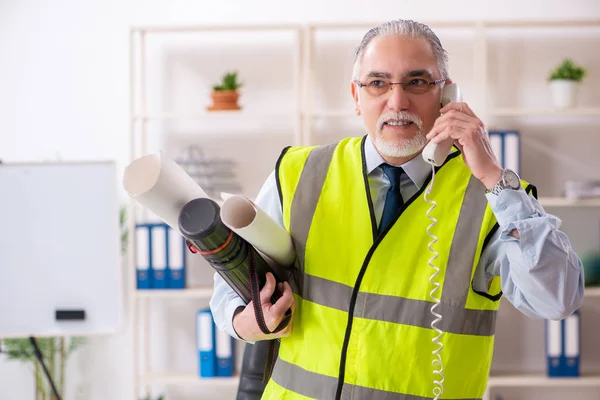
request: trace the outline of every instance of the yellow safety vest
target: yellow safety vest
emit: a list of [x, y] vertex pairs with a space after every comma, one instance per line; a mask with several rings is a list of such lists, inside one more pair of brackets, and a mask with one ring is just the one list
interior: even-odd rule
[[[277, 163], [277, 182], [282, 204], [284, 226], [291, 235], [298, 255], [296, 276], [293, 282], [296, 304], [292, 335], [281, 339], [278, 358], [262, 399], [394, 399], [417, 400], [434, 398], [434, 370], [432, 353], [437, 347], [432, 340], [438, 333], [431, 327], [433, 319], [430, 292], [435, 288], [429, 278], [436, 271], [428, 264], [433, 255], [428, 249], [432, 238], [426, 233], [431, 222], [427, 214], [432, 205], [424, 200], [423, 193], [430, 181], [431, 174], [421, 189], [404, 204], [393, 223], [379, 236], [369, 193], [364, 150], [364, 138], [350, 138], [331, 145], [315, 147], [292, 147], [285, 149]], [[432, 263], [440, 268], [436, 279], [440, 286], [435, 296], [442, 299], [436, 311], [443, 316], [436, 326], [443, 331], [441, 338], [444, 381], [443, 399], [479, 399], [484, 395], [492, 357], [496, 316], [502, 294], [499, 277], [493, 278], [486, 293], [476, 293], [472, 287], [473, 276], [483, 248], [498, 226], [484, 193], [485, 188], [471, 173], [456, 150], [435, 173], [433, 189], [428, 198], [438, 202], [430, 215], [438, 220], [430, 232], [439, 238], [432, 248], [439, 254]], [[528, 190], [534, 188], [523, 181]]]

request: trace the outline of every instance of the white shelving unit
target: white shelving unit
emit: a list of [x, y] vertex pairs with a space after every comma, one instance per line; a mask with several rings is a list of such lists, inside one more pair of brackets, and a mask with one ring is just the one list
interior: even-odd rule
[[[147, 125], [152, 122], [173, 121], [209, 121], [223, 123], [230, 121], [253, 121], [272, 118], [285, 118], [294, 121], [293, 145], [318, 145], [313, 126], [316, 122], [327, 120], [340, 120], [356, 118], [353, 110], [335, 106], [322, 108], [318, 106], [317, 67], [316, 62], [319, 49], [316, 37], [319, 32], [329, 31], [360, 30], [361, 34], [382, 21], [375, 21], [371, 23], [330, 23], [299, 25], [166, 26], [160, 27], [136, 27], [131, 29], [131, 89], [130, 124], [131, 156], [132, 160], [148, 152]], [[296, 39], [294, 50], [294, 61], [291, 73], [297, 106], [293, 109], [278, 111], [278, 105], [258, 113], [245, 111], [207, 112], [201, 108], [197, 112], [157, 111], [148, 110], [146, 51], [146, 39], [151, 35], [220, 32], [235, 32], [242, 36], [248, 32], [268, 31], [273, 32], [281, 31], [294, 32]], [[423, 21], [436, 30], [468, 30], [473, 34], [474, 50], [472, 59], [476, 92], [474, 98], [468, 100], [479, 103], [479, 117], [485, 121], [489, 118], [500, 119], [506, 117], [529, 118], [600, 117], [600, 106], [575, 108], [560, 111], [547, 108], [492, 107], [486, 100], [485, 86], [488, 79], [488, 30], [500, 28], [520, 29], [529, 28], [560, 29], [566, 28], [583, 29], [600, 27], [600, 20], [579, 20], [573, 21], [468, 21], [461, 22]], [[203, 379], [194, 371], [179, 372], [169, 371], [149, 371], [147, 356], [139, 363], [139, 348], [149, 353], [148, 340], [147, 315], [151, 307], [150, 300], [170, 301], [176, 299], [209, 299], [212, 294], [212, 287], [193, 287], [182, 290], [136, 290], [134, 251], [129, 250], [131, 328], [134, 333], [134, 385], [136, 396], [141, 388], [156, 384], [165, 385], [178, 385], [213, 388], [237, 386], [238, 377]], [[524, 375], [515, 371], [514, 375], [491, 376], [488, 387], [583, 386], [593, 387], [600, 385], [600, 377], [588, 376], [577, 379], [551, 379], [541, 375]], [[542, 197], [539, 202], [546, 207], [600, 207], [600, 199], [571, 199], [551, 197]], [[133, 232], [140, 206], [132, 202], [129, 209], [129, 231]], [[600, 298], [600, 288], [591, 288], [586, 291], [586, 298]], [[129, 248], [133, 249], [133, 235], [130, 235]], [[349, 136], [361, 133], [350, 131]]]
[[[133, 27], [130, 31], [130, 93], [131, 97], [130, 110], [130, 158], [133, 160], [154, 150], [149, 150], [148, 123], [157, 122], [191, 121], [224, 124], [231, 122], [247, 122], [276, 119], [285, 119], [292, 128], [292, 144], [301, 144], [302, 117], [301, 104], [301, 60], [303, 31], [301, 26], [291, 24], [287, 25], [274, 25], [178, 26], [159, 26]], [[281, 109], [281, 104], [274, 104], [258, 111], [245, 109], [233, 111], [209, 112], [202, 108], [192, 112], [149, 110], [148, 79], [148, 64], [154, 61], [148, 60], [148, 38], [164, 35], [174, 36], [207, 33], [213, 32], [245, 34], [252, 32], [264, 34], [284, 32], [293, 36], [292, 63], [289, 72], [293, 95], [290, 101], [292, 105], [289, 109]], [[201, 378], [198, 371], [151, 371], [149, 362], [152, 352], [149, 343], [151, 332], [148, 326], [148, 315], [152, 308], [151, 301], [156, 300], [163, 302], [188, 299], [192, 301], [208, 301], [213, 291], [212, 286], [202, 286], [176, 290], [137, 290], [136, 285], [134, 251], [130, 250], [128, 263], [129, 267], [130, 321], [134, 338], [133, 349], [134, 393], [136, 397], [144, 388], [149, 389], [154, 385], [167, 386], [175, 385], [192, 386], [212, 392], [219, 388], [236, 388], [238, 383], [237, 370], [233, 377], [213, 378]], [[134, 232], [136, 223], [145, 218], [146, 212], [132, 200], [128, 211], [130, 232]], [[133, 249], [135, 236], [131, 233], [128, 248]], [[209, 87], [206, 92], [207, 97], [211, 91]], [[213, 64], [219, 61], [208, 60]], [[194, 347], [189, 351], [196, 352]]]

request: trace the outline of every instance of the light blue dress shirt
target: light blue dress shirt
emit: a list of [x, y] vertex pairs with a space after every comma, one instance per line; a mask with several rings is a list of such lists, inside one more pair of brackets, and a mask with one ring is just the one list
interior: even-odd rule
[[[584, 276], [581, 261], [572, 249], [568, 237], [559, 230], [561, 222], [557, 217], [546, 213], [536, 199], [522, 190], [504, 190], [498, 195], [487, 193], [486, 197], [499, 223], [499, 228], [492, 237], [482, 254], [475, 275], [473, 285], [477, 291], [487, 292], [489, 281], [495, 276], [500, 276], [503, 294], [519, 311], [532, 318], [561, 319], [569, 315], [579, 307], [584, 295]], [[244, 302], [216, 272], [214, 278], [214, 292], [209, 304], [217, 327], [235, 338], [240, 339], [231, 325], [234, 312], [239, 306], [245, 306]], [[389, 182], [379, 165], [385, 162], [368, 137], [365, 141], [365, 156], [371, 197], [373, 201], [376, 220], [380, 221]], [[400, 166], [404, 169], [401, 180], [401, 194], [404, 199], [408, 199], [420, 189], [431, 171], [431, 165], [418, 156]], [[261, 189], [255, 201], [258, 207], [283, 226], [282, 210], [276, 183], [274, 170]], [[508, 234], [515, 228], [521, 237], [517, 239]]]

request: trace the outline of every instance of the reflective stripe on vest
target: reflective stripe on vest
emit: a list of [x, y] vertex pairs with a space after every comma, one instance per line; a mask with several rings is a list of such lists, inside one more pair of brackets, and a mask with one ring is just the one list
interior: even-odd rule
[[[288, 389], [307, 397], [317, 399], [328, 399], [328, 395], [335, 392], [338, 382], [337, 378], [327, 376], [308, 371], [298, 367], [281, 359], [277, 359], [277, 368], [274, 369], [272, 377], [276, 383], [281, 383], [285, 382], [284, 386]], [[345, 384], [345, 388], [352, 394], [352, 399], [387, 400], [429, 400], [432, 398], [391, 392], [355, 385]], [[463, 400], [481, 400], [481, 398], [475, 398], [473, 399], [460, 399]]]

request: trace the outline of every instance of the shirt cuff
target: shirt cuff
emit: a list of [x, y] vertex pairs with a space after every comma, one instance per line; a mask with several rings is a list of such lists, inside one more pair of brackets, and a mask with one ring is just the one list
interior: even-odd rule
[[518, 190], [505, 189], [498, 195], [491, 193], [486, 193], [486, 197], [499, 224], [502, 234], [502, 239], [510, 239], [517, 240], [511, 236], [507, 237], [509, 232], [516, 228], [515, 223], [519, 221], [534, 217], [540, 215], [533, 202], [525, 190], [521, 188]]
[[254, 341], [247, 341], [243, 339], [238, 335], [233, 327], [233, 318], [234, 314], [238, 307], [245, 307], [246, 305], [242, 299], [238, 298], [230, 301], [227, 305], [225, 311], [225, 329], [228, 334], [234, 338], [241, 341], [248, 343], [254, 344]]

